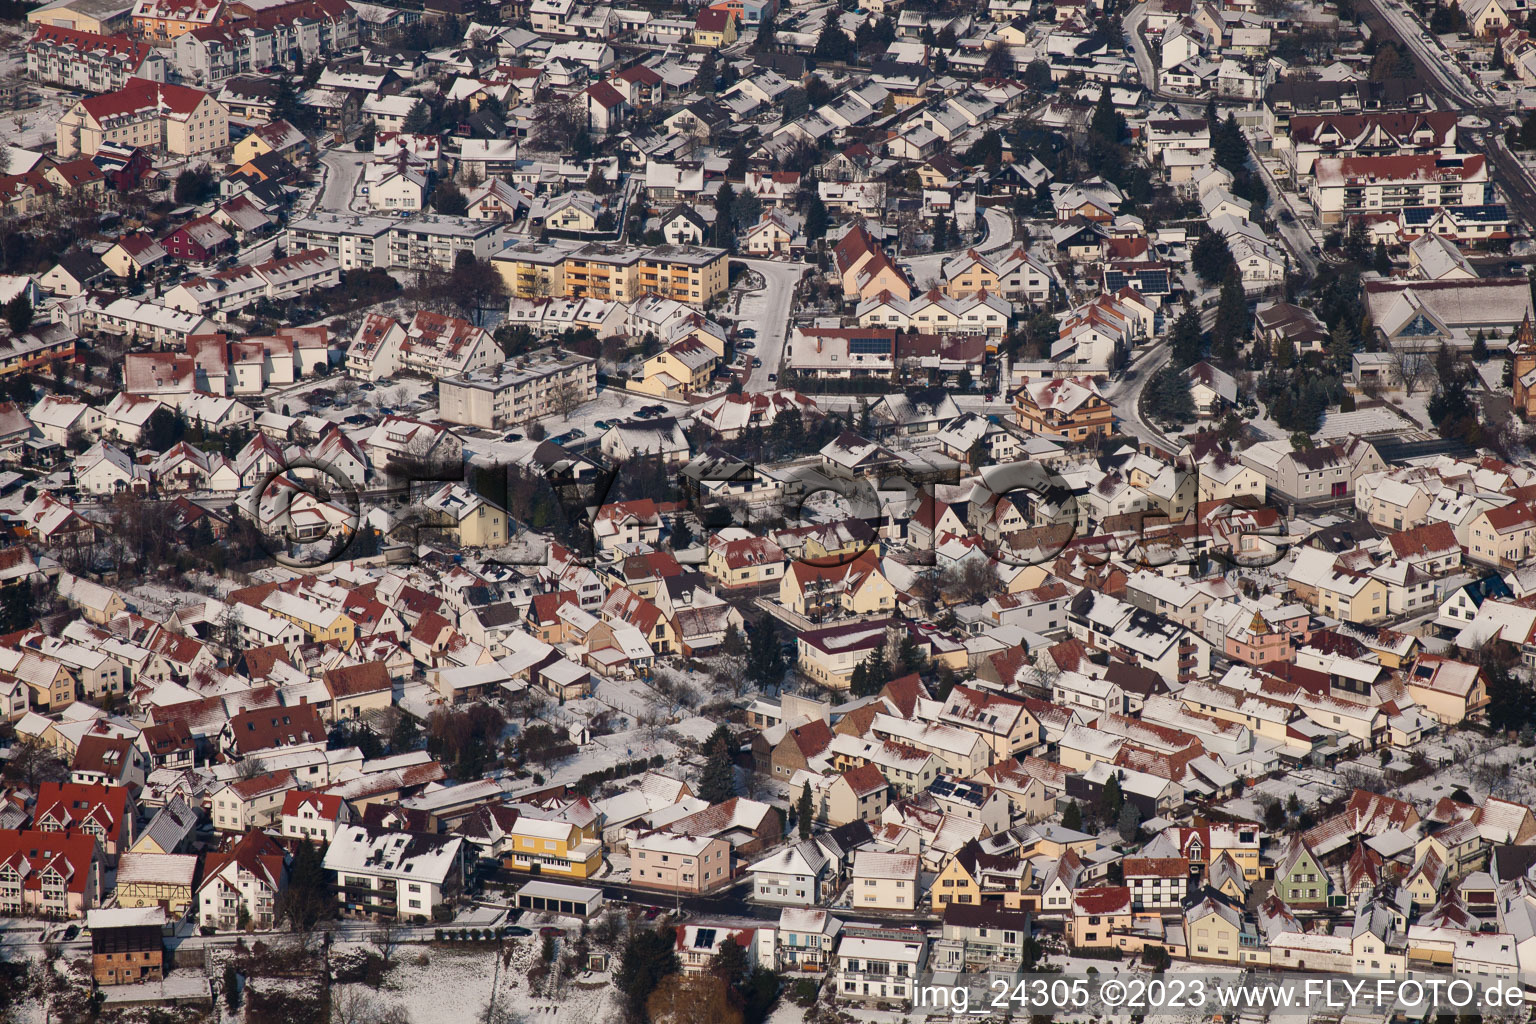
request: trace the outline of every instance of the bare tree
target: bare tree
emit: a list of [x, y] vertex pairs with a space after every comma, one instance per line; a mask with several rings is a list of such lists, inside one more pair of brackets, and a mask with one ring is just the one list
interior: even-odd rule
[[554, 97], [538, 104], [533, 127], [531, 141], [536, 149], [565, 152], [569, 151], [578, 136], [587, 130], [587, 115], [581, 104], [571, 97]]
[[3, 776], [9, 780], [23, 782], [31, 788], [42, 782], [61, 782], [68, 778], [70, 768], [55, 749], [35, 736], [28, 736], [19, 740], [12, 746], [10, 756], [4, 763]]
[[1415, 350], [1411, 351], [1393, 347], [1391, 351], [1398, 374], [1407, 395], [1411, 395], [1420, 383], [1428, 383], [1428, 379], [1434, 376], [1433, 358], [1427, 353]]
[[574, 382], [568, 381], [558, 386], [549, 397], [552, 407], [557, 414], [563, 418], [567, 417], [583, 403], [583, 397]]
[[375, 993], [355, 985], [333, 986], [330, 996], [331, 1013], [330, 1024], [410, 1024], [410, 1017], [403, 1005], [385, 1000]]
[[380, 975], [380, 981], [389, 970], [402, 938], [399, 926], [394, 919], [385, 919], [370, 936], [370, 942], [382, 960]]
[[238, 603], [230, 603], [225, 605], [219, 617], [217, 641], [232, 659], [243, 649], [242, 631], [243, 625], [242, 614]]
[[249, 779], [267, 773], [267, 764], [261, 758], [248, 758], [239, 762], [238, 769], [238, 777], [242, 779]]

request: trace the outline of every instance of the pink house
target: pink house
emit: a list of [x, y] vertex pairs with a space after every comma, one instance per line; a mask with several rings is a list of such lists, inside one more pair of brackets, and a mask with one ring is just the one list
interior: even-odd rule
[[1225, 653], [1229, 658], [1256, 666], [1278, 663], [1291, 663], [1294, 659], [1296, 647], [1310, 640], [1310, 612], [1299, 604], [1289, 604], [1277, 608], [1256, 610], [1250, 615], [1245, 613], [1239, 616], [1228, 629], [1225, 639]]
[[721, 837], [685, 836], [662, 832], [653, 833], [630, 840], [631, 870], [631, 884], [635, 886], [680, 893], [701, 893], [729, 883], [732, 879], [731, 844]]

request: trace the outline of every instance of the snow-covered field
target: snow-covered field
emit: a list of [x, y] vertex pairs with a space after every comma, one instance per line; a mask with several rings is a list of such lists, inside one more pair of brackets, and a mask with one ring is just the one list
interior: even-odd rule
[[[560, 984], [555, 992], [532, 994], [527, 973], [537, 960], [541, 944], [537, 937], [512, 941], [510, 965], [498, 965], [496, 949], [406, 948], [382, 988], [377, 992], [362, 984], [335, 986], [332, 999], [347, 998], [349, 990], [403, 1008], [412, 1024], [477, 1020], [535, 1020], [552, 1024], [598, 1024], [621, 1016], [609, 973], [582, 972]], [[487, 1018], [486, 1009], [494, 992], [497, 1011]]]

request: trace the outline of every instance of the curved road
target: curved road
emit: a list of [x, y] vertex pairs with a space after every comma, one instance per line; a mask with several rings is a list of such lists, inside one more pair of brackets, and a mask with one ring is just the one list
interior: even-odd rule
[[983, 212], [986, 231], [981, 241], [976, 244], [942, 252], [903, 257], [899, 261], [907, 264], [911, 269], [911, 280], [914, 288], [921, 290], [923, 283], [931, 278], [937, 280], [941, 278], [943, 263], [973, 248], [984, 255], [1003, 250], [1013, 243], [1015, 231], [1013, 219], [1003, 209], [996, 207], [986, 207]]
[[[1111, 404], [1123, 430], [1139, 439], [1176, 452], [1183, 446], [1166, 435], [1143, 417], [1140, 408], [1141, 397], [1149, 381], [1171, 359], [1171, 349], [1166, 333], [1135, 356], [1127, 368], [1136, 370], [1136, 378], [1128, 380], [1123, 376], [1103, 392], [1104, 396]], [[1216, 308], [1201, 310], [1202, 330], [1209, 330], [1214, 323]], [[1171, 317], [1165, 312], [1171, 326]]]

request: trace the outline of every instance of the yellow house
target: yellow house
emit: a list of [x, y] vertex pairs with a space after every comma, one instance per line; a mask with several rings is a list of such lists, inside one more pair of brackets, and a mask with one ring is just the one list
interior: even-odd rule
[[267, 612], [299, 626], [311, 640], [322, 641], [330, 639], [336, 640], [344, 647], [349, 647], [355, 639], [356, 624], [344, 612], [326, 607], [314, 601], [281, 591], [275, 591], [267, 597], [261, 606]]
[[630, 389], [658, 396], [673, 395], [683, 398], [707, 388], [718, 360], [715, 354], [698, 339], [691, 337], [675, 344], [647, 360], [643, 369], [643, 380]]
[[965, 257], [960, 258], [961, 264], [944, 282], [943, 291], [951, 297], [966, 297], [985, 290], [991, 294], [997, 294], [1002, 283], [994, 266], [973, 250], [969, 250]]
[[918, 855], [867, 850], [855, 850], [851, 872], [854, 910], [914, 911], [919, 899], [920, 873], [920, 861]]
[[1516, 501], [1506, 505], [1485, 510], [1472, 521], [1469, 533], [1468, 557], [1476, 561], [1505, 568], [1512, 568], [1524, 563], [1536, 550], [1536, 511], [1524, 501]]
[[1132, 900], [1129, 888], [1122, 886], [1103, 886], [1076, 890], [1073, 894], [1071, 911], [1066, 930], [1069, 945], [1082, 948], [1109, 948], [1115, 945], [1115, 935], [1129, 931], [1132, 923]]
[[1497, 0], [1488, 0], [1488, 3], [1467, 5], [1465, 9], [1469, 12], [1468, 26], [1474, 35], [1481, 39], [1487, 39], [1495, 36], [1512, 22], [1505, 6]]
[[[14, 672], [28, 688], [31, 706], [39, 711], [58, 712], [75, 701], [75, 679], [61, 664], [29, 653], [24, 653]], [[57, 733], [51, 724], [44, 734], [45, 741], [56, 747], [63, 746], [57, 738], [50, 738]], [[72, 743], [65, 754], [72, 758], [74, 751]]]
[[293, 153], [295, 148], [303, 144], [306, 140], [293, 126], [282, 120], [276, 120], [257, 127], [234, 145], [230, 162], [232, 166], [239, 167], [264, 155], [276, 152], [285, 155]]
[[368, 662], [326, 671], [322, 677], [322, 682], [330, 697], [327, 719], [331, 721], [354, 720], [389, 707], [393, 704], [392, 682], [384, 662]]
[[1404, 887], [1410, 894], [1413, 905], [1417, 907], [1433, 906], [1440, 899], [1440, 892], [1446, 880], [1448, 872], [1445, 862], [1431, 845], [1424, 845], [1414, 866], [1404, 882]]
[[163, 906], [172, 917], [181, 917], [193, 904], [193, 883], [199, 859], [194, 855], [148, 853], [124, 853], [119, 861], [116, 878], [116, 893], [118, 904], [126, 908]]
[[1479, 666], [1429, 654], [1420, 654], [1406, 677], [1409, 695], [1430, 715], [1446, 726], [1457, 726], [1470, 715], [1482, 710], [1489, 702], [1485, 681]]
[[561, 230], [580, 232], [596, 231], [600, 212], [596, 206], [581, 202], [572, 199], [551, 213], [546, 219], [547, 226]]
[[935, 880], [930, 891], [930, 908], [935, 913], [942, 913], [947, 904], [979, 904], [981, 900], [981, 889], [978, 881], [958, 856], [950, 858]]
[[1360, 573], [1333, 572], [1317, 584], [1316, 605], [1318, 613], [1356, 624], [1374, 623], [1388, 616], [1387, 584], [1383, 580]]
[[780, 582], [779, 602], [797, 614], [815, 620], [820, 620], [893, 611], [895, 604], [895, 589], [880, 570], [878, 559], [873, 551], [865, 551], [852, 561], [841, 565], [814, 565], [801, 561], [792, 562]]
[[442, 528], [452, 535], [462, 547], [501, 547], [509, 542], [510, 515], [504, 510], [459, 484], [446, 484], [422, 503], [424, 509], [433, 515], [433, 528]]
[[782, 579], [784, 571], [784, 553], [776, 544], [766, 539], [750, 535], [738, 537], [716, 534], [711, 536], [708, 556], [705, 567], [706, 574], [728, 588], [747, 587]]
[[518, 818], [510, 832], [512, 846], [503, 859], [503, 866], [510, 870], [574, 878], [591, 878], [603, 864], [603, 845], [595, 835], [595, 819], [593, 828], [585, 829], [566, 821], [531, 818], [525, 815]]
[[694, 45], [719, 49], [732, 45], [737, 40], [736, 20], [729, 11], [705, 8], [700, 10], [696, 19], [693, 37]]
[[45, 161], [40, 169], [43, 177], [63, 193], [77, 192], [80, 197], [99, 197], [106, 194], [106, 179], [90, 162], [83, 160], [65, 162], [61, 165]]
[[1236, 910], [1213, 898], [1207, 897], [1185, 912], [1185, 934], [1188, 947], [1187, 954], [1190, 959], [1238, 962], [1241, 956], [1240, 936], [1241, 932], [1240, 916]]

